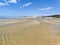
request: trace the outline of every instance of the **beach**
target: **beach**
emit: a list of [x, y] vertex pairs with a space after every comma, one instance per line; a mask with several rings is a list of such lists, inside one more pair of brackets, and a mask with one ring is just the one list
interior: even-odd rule
[[13, 18], [11, 22], [11, 20], [7, 21], [3, 21], [5, 22], [2, 21], [2, 23], [0, 22], [2, 24], [5, 24], [2, 26], [1, 24], [0, 28], [0, 45], [60, 45], [60, 19], [54, 19], [56, 18], [51, 19], [47, 18], [49, 19], [43, 18], [45, 19], [22, 19], [24, 20], [20, 19], [14, 19], [13, 21]]

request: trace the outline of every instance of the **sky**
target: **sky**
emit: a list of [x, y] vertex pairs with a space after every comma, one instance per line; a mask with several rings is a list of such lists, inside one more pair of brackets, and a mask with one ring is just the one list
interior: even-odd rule
[[43, 16], [56, 14], [60, 14], [60, 0], [0, 0], [0, 17], [14, 17], [27, 16]]

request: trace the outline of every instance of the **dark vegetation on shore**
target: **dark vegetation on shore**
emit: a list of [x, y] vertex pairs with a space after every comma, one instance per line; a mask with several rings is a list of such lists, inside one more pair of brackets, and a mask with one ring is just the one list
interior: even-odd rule
[[51, 15], [49, 16], [46, 17], [51, 17], [60, 18], [60, 15]]

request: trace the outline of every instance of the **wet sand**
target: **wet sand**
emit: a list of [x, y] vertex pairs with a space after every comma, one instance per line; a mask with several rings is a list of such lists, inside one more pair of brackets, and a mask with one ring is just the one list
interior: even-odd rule
[[[39, 19], [35, 20], [30, 20], [24, 21], [21, 23], [16, 22], [15, 24], [15, 21], [13, 25], [10, 25], [0, 26], [0, 45], [60, 45], [60, 25], [60, 21], [56, 20], [56, 22], [53, 20], [45, 20], [47, 19], [43, 20], [37, 20]], [[58, 21], [59, 23], [57, 23]]]

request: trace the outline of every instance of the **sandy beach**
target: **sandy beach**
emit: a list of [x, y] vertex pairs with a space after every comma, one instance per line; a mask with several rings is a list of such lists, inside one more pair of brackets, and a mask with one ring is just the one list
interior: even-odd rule
[[[52, 19], [54, 20], [48, 19], [50, 20], [44, 19], [39, 19], [41, 20], [35, 19], [34, 20], [32, 19], [29, 20], [25, 19], [24, 20], [20, 21], [22, 20], [15, 20], [6, 22], [2, 22], [2, 23], [0, 21], [1, 24], [5, 24], [3, 25], [5, 26], [0, 26], [0, 45], [60, 45], [60, 20], [56, 19], [58, 20]], [[22, 23], [21, 24], [21, 22], [22, 22]], [[7, 24], [9, 25], [6, 25]]]

